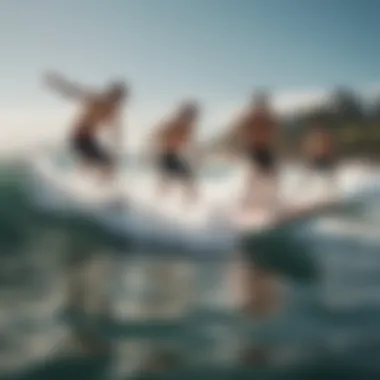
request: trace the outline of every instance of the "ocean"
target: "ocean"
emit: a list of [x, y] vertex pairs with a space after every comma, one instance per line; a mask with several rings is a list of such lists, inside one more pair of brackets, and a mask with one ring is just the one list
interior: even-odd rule
[[[337, 213], [306, 226], [292, 234], [271, 236], [259, 243], [264, 262], [272, 266], [281, 287], [281, 305], [276, 316], [263, 320], [250, 319], [233, 310], [233, 306], [239, 296], [228, 278], [238, 260], [194, 260], [176, 259], [175, 255], [155, 254], [124, 240], [120, 242], [93, 222], [77, 215], [60, 216], [43, 212], [33, 203], [25, 181], [30, 173], [24, 165], [10, 161], [0, 165], [0, 373], [2, 379], [137, 379], [141, 378], [178, 379], [329, 379], [374, 379], [380, 376], [380, 337], [377, 333], [380, 315], [380, 271], [378, 225], [380, 218], [380, 197], [373, 195], [355, 213]], [[88, 306], [88, 314], [65, 310], [69, 285], [78, 290], [75, 295], [83, 298]], [[216, 182], [231, 175], [231, 169], [207, 168], [203, 175], [207, 180]], [[91, 311], [99, 308], [100, 295], [106, 295], [103, 307], [114, 319], [95, 318]], [[248, 360], [249, 353], [255, 351], [266, 360]], [[142, 169], [127, 167], [129, 178]], [[83, 350], [86, 345], [92, 348], [100, 346], [105, 349]], [[71, 163], [61, 161], [62, 171]]]

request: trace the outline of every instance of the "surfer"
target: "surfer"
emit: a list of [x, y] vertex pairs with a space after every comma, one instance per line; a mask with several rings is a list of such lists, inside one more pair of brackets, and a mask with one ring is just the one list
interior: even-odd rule
[[[248, 165], [248, 171], [247, 180], [244, 191], [242, 204], [243, 208], [251, 208], [257, 206], [257, 203], [261, 203], [261, 206], [266, 208], [268, 202], [264, 201], [264, 197], [272, 205], [274, 200], [270, 198], [274, 190], [277, 195], [277, 162], [274, 145], [278, 132], [277, 120], [268, 94], [261, 92], [253, 96], [248, 108], [238, 119], [234, 121], [231, 134], [231, 140], [235, 141], [235, 145], [238, 147], [239, 155]], [[262, 191], [257, 187], [263, 187]]]
[[159, 193], [163, 194], [167, 191], [168, 185], [174, 181], [184, 185], [187, 193], [186, 198], [192, 200], [196, 197], [196, 192], [195, 187], [193, 170], [186, 156], [191, 146], [195, 128], [199, 113], [199, 107], [194, 101], [187, 101], [181, 105], [173, 117], [161, 123], [152, 136], [154, 154], [160, 176]]
[[[272, 105], [270, 95], [264, 92], [254, 94], [248, 107], [243, 114], [234, 121], [230, 137], [238, 156], [247, 164], [247, 175], [243, 192], [241, 207], [241, 215], [247, 215], [249, 221], [254, 215], [279, 215], [282, 208], [281, 196], [278, 185], [279, 179], [279, 171], [278, 158], [276, 152], [276, 145], [278, 134], [278, 120]], [[249, 244], [241, 244], [242, 261], [238, 265], [238, 281], [241, 285], [244, 297], [242, 311], [250, 317], [258, 320], [267, 319], [280, 308], [280, 278], [262, 258], [266, 256], [266, 252], [263, 247]], [[242, 365], [258, 365], [268, 363], [271, 359], [271, 353], [269, 348], [250, 343], [243, 345], [241, 355]]]
[[[278, 132], [278, 122], [268, 94], [264, 93], [258, 93], [253, 96], [248, 108], [233, 124], [231, 138], [238, 154], [248, 165], [248, 173], [243, 196], [241, 216], [247, 215], [249, 220], [253, 216], [261, 214], [270, 215], [277, 214], [281, 206], [278, 184], [279, 167], [275, 151], [275, 144]], [[242, 311], [250, 317], [258, 320], [267, 318], [279, 308], [279, 277], [261, 260], [266, 251], [258, 252], [262, 247], [241, 244], [242, 261], [238, 265], [236, 273], [238, 282], [242, 287], [243, 300]], [[269, 352], [263, 347], [249, 345], [243, 348], [243, 362], [254, 364], [262, 363], [269, 359]]]
[[120, 144], [122, 140], [122, 135], [121, 114], [123, 103], [128, 93], [126, 85], [122, 82], [112, 82], [104, 92], [95, 92], [84, 88], [67, 80], [59, 74], [52, 73], [48, 73], [45, 77], [46, 84], [52, 89], [64, 96], [80, 102], [82, 107], [79, 115], [75, 120], [72, 126], [70, 141], [71, 148], [79, 158], [84, 167], [91, 169], [95, 169], [99, 171], [103, 180], [109, 180], [115, 174], [115, 154], [112, 153], [101, 147], [97, 140], [98, 133], [106, 129], [112, 133], [116, 144]]
[[[242, 160], [248, 165], [248, 172], [238, 217], [239, 223], [245, 224], [245, 218], [251, 224], [253, 218], [270, 215], [277, 210], [280, 205], [277, 182], [278, 178], [278, 168], [274, 144], [277, 137], [278, 124], [271, 103], [270, 96], [266, 93], [261, 92], [254, 95], [247, 109], [232, 123], [232, 127], [224, 140], [225, 150]], [[253, 317], [259, 318], [268, 315], [277, 305], [277, 278], [269, 271], [258, 263], [256, 259], [256, 249], [242, 247], [242, 261], [237, 264], [237, 270], [232, 273], [237, 275], [237, 282], [242, 286], [243, 302], [243, 312]]]

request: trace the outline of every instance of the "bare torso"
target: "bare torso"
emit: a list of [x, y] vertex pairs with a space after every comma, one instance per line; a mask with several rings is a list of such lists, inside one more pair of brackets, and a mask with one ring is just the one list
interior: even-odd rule
[[74, 134], [85, 134], [92, 135], [96, 134], [100, 130], [106, 128], [113, 120], [116, 116], [119, 109], [119, 105], [115, 102], [111, 102], [99, 96], [87, 100], [82, 106], [82, 108], [74, 124]]
[[276, 136], [277, 128], [277, 124], [275, 119], [271, 113], [262, 111], [250, 111], [243, 120], [241, 126], [241, 139], [246, 148], [249, 149], [271, 146]]
[[189, 123], [177, 120], [174, 120], [167, 123], [164, 127], [159, 137], [158, 146], [159, 144], [161, 152], [169, 152], [178, 153], [184, 150], [188, 145], [190, 141], [192, 133], [193, 127], [192, 123]]

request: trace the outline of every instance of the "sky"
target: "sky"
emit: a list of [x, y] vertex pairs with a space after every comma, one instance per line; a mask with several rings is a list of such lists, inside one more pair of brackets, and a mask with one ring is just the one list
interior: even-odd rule
[[90, 88], [100, 88], [115, 78], [124, 78], [131, 86], [132, 96], [128, 105], [127, 129], [127, 147], [136, 148], [153, 125], [185, 98], [193, 98], [202, 103], [201, 134], [208, 135], [223, 127], [246, 102], [256, 88], [267, 88], [273, 91], [277, 107], [282, 111], [307, 106], [321, 98], [325, 92], [337, 85], [343, 84], [374, 93], [379, 88], [380, 48], [380, 1], [376, 0], [106, 0], [0, 0], [0, 47], [1, 51], [0, 78], [0, 134], [8, 147], [64, 139], [77, 106], [50, 92], [42, 85], [41, 76], [47, 70], [54, 70]]

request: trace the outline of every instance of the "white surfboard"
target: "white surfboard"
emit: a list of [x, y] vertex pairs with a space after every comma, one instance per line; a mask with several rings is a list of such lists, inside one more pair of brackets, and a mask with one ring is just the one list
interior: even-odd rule
[[314, 219], [323, 214], [332, 207], [346, 206], [358, 194], [354, 191], [352, 195], [334, 194], [334, 199], [324, 198], [324, 202], [315, 198], [301, 205], [289, 202], [289, 207], [279, 216], [268, 210], [259, 210], [232, 212], [232, 206], [222, 208], [202, 199], [195, 205], [190, 206], [167, 204], [154, 198], [142, 196], [140, 187], [127, 186], [126, 192], [120, 192], [120, 188], [108, 188], [97, 185], [90, 177], [86, 178], [83, 172], [75, 171], [63, 173], [47, 159], [33, 165], [31, 188], [35, 204], [51, 213], [78, 213], [95, 221], [110, 233], [119, 236], [126, 236], [133, 240], [142, 244], [148, 241], [164, 246], [173, 245], [179, 246], [183, 249], [197, 252], [212, 251], [223, 257], [223, 252], [227, 255], [235, 248], [242, 233], [258, 233], [269, 228], [282, 228], [290, 223], [294, 231], [294, 223], [301, 225], [307, 220]]

